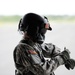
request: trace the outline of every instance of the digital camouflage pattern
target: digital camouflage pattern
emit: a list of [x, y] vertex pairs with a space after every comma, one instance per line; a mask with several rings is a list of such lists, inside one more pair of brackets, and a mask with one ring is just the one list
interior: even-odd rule
[[[21, 40], [19, 44], [15, 47], [14, 54], [14, 59], [15, 65], [17, 69], [16, 69], [19, 74], [24, 75], [29, 72], [31, 72], [35, 75], [51, 75], [49, 74], [53, 75], [52, 74], [54, 75], [54, 71], [58, 66], [63, 64], [63, 60], [62, 59], [59, 55], [60, 53], [60, 49], [58, 48], [54, 45], [50, 43], [46, 44], [48, 43], [45, 43], [41, 45], [37, 43], [32, 42], [32, 41], [28, 39], [26, 40]], [[46, 60], [45, 58], [50, 58], [50, 60]]]

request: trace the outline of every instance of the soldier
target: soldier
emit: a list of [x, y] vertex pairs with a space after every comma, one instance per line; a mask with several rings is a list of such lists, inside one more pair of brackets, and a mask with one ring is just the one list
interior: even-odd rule
[[[24, 15], [23, 18], [22, 17], [19, 23], [18, 29], [21, 33], [22, 31], [23, 37], [23, 38], [15, 48], [13, 53], [15, 65], [16, 68], [15, 73], [17, 75], [55, 75], [54, 72], [60, 65], [65, 65], [65, 66], [68, 70], [73, 69], [74, 69], [75, 65], [75, 60], [70, 58], [69, 50], [65, 48], [64, 51], [61, 52], [60, 49], [53, 44], [51, 43], [44, 43], [45, 38], [45, 34], [47, 31], [48, 30], [52, 30], [52, 28], [51, 28], [49, 23], [47, 17], [43, 16], [45, 17], [43, 17], [37, 14], [33, 13], [28, 13]], [[49, 58], [49, 60], [45, 59], [48, 58]]]

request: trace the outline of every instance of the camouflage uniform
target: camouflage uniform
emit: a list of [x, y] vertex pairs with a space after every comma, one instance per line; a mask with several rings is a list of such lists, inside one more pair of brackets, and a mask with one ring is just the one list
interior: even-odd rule
[[[60, 49], [58, 48], [54, 45], [50, 43], [43, 43], [42, 45], [37, 43], [35, 43], [29, 39], [25, 39], [21, 40], [19, 44], [15, 47], [14, 54], [14, 60], [16, 68], [16, 75], [54, 75], [54, 72], [58, 66], [63, 65], [63, 63], [64, 63], [62, 59], [59, 55], [60, 53]], [[49, 58], [49, 60], [45, 59], [48, 58]]]
[[[64, 64], [65, 66], [68, 70], [73, 69], [74, 69], [75, 65], [75, 60], [71, 59], [70, 56], [69, 52], [67, 50], [66, 52], [66, 48], [64, 51], [60, 52], [60, 49], [58, 48], [54, 45], [50, 43], [43, 43], [45, 39], [45, 34], [47, 31], [48, 30], [52, 30], [52, 28], [51, 28], [48, 20], [47, 17], [43, 16], [45, 17], [43, 17], [37, 14], [33, 13], [29, 13], [25, 15], [24, 16], [24, 17], [20, 19], [19, 25], [18, 26], [18, 30], [24, 34], [24, 39], [20, 41], [20, 43], [15, 47], [14, 54], [14, 60], [16, 68], [15, 72], [16, 74], [17, 75], [54, 75], [54, 72], [59, 66]], [[45, 58], [49, 58], [49, 60], [48, 60]]]

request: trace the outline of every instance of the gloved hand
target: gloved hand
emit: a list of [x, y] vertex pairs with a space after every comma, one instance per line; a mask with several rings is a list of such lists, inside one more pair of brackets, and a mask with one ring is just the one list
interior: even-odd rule
[[64, 61], [65, 64], [66, 60], [70, 59], [70, 51], [67, 49], [66, 48], [65, 46], [64, 51], [61, 52], [60, 55], [62, 57]]
[[63, 50], [60, 54], [60, 56], [63, 58], [65, 67], [69, 70], [72, 69], [74, 69], [75, 65], [75, 60], [70, 58], [70, 51], [68, 49], [64, 48], [64, 52]]
[[69, 59], [67, 60], [66, 61], [65, 66], [68, 70], [73, 69], [74, 69], [75, 65], [75, 60], [73, 59]]

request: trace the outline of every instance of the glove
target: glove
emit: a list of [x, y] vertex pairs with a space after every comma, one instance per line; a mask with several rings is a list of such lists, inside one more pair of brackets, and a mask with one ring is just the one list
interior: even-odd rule
[[67, 60], [66, 61], [65, 66], [68, 70], [73, 69], [74, 69], [75, 65], [75, 60], [73, 59], [69, 59]]
[[64, 62], [65, 66], [68, 70], [73, 69], [74, 69], [75, 65], [75, 60], [70, 58], [70, 51], [68, 49], [64, 48], [64, 51], [61, 52], [60, 55], [62, 58]]
[[68, 49], [64, 48], [64, 51], [61, 52], [60, 55], [63, 59], [64, 61], [65, 64], [66, 62], [66, 60], [70, 59], [70, 51]]

